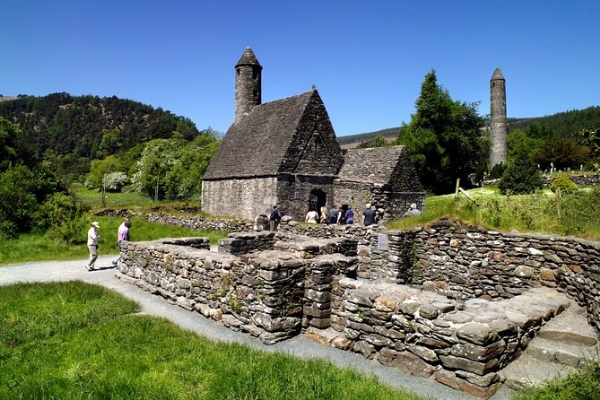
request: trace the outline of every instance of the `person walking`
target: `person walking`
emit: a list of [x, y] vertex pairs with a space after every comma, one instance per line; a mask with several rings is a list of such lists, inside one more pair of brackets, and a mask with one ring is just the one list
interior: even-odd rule
[[371, 204], [367, 204], [364, 211], [363, 210], [363, 215], [362, 222], [365, 227], [373, 225], [375, 222], [375, 215], [376, 215], [375, 211], [371, 206]]
[[129, 231], [131, 227], [131, 222], [129, 218], [124, 218], [124, 220], [118, 229], [117, 235], [118, 239], [118, 243], [117, 244], [120, 252], [118, 258], [111, 263], [116, 266], [121, 259], [122, 253], [122, 241], [130, 241], [130, 236]]
[[328, 222], [328, 216], [327, 218], [328, 210], [325, 204], [320, 209], [321, 216], [320, 217], [320, 223], [327, 224]]
[[94, 221], [91, 225], [90, 229], [88, 231], [87, 245], [89, 250], [90, 255], [88, 264], [86, 266], [86, 270], [90, 271], [94, 270], [95, 264], [98, 257], [98, 242], [100, 235], [97, 230], [99, 227], [99, 223]]
[[273, 210], [270, 215], [270, 225], [271, 231], [277, 231], [281, 220], [281, 213], [279, 210], [277, 205], [273, 205]]
[[315, 223], [315, 225], [318, 221], [319, 215], [317, 211], [311, 209], [307, 214], [305, 218], [305, 221], [309, 223]]
[[417, 207], [416, 203], [412, 203], [410, 206], [409, 210], [405, 213], [405, 216], [417, 216], [421, 215], [421, 212]]

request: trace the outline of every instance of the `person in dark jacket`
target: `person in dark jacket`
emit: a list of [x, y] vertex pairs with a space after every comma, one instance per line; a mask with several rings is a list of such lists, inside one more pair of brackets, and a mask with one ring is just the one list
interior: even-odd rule
[[273, 205], [273, 210], [270, 215], [269, 220], [270, 218], [270, 227], [271, 231], [277, 231], [281, 220], [281, 213], [277, 205]]

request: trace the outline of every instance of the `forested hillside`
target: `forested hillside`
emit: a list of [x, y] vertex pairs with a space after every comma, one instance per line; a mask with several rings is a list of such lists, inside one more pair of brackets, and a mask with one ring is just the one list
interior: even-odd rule
[[[600, 126], [600, 106], [593, 106], [583, 110], [572, 110], [542, 117], [522, 118], [508, 118], [507, 123], [509, 132], [520, 129], [524, 130], [534, 125], [545, 128], [557, 136], [571, 136], [582, 130]], [[344, 136], [338, 137], [338, 141], [343, 148], [354, 148], [361, 144], [374, 140], [377, 136], [381, 136], [389, 142], [395, 140], [398, 136], [400, 127], [393, 127], [377, 131]]]
[[552, 132], [553, 137], [568, 137], [576, 135], [580, 131], [585, 130], [594, 129], [600, 126], [600, 106], [593, 106], [583, 110], [574, 110], [562, 112], [547, 116], [535, 118], [519, 119], [508, 120], [509, 132], [519, 129], [525, 130], [534, 124], [548, 131]]
[[[10, 100], [0, 102], [0, 116], [20, 126], [23, 137], [40, 156], [49, 150], [58, 155], [64, 156], [68, 154], [77, 157], [84, 157], [92, 159], [101, 158], [109, 154], [122, 153], [139, 144], [158, 138], [170, 138], [176, 135], [187, 141], [193, 140], [199, 133], [193, 122], [187, 118], [176, 116], [169, 112], [133, 101], [115, 97], [81, 96], [72, 96], [67, 93], [55, 93], [43, 97], [25, 96]], [[107, 140], [106, 135], [114, 136]]]

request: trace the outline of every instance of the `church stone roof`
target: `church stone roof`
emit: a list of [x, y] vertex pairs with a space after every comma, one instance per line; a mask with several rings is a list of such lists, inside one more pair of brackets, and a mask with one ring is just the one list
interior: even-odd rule
[[248, 178], [266, 176], [275, 176], [279, 171], [287, 151], [297, 131], [301, 119], [307, 107], [311, 101], [321, 101], [318, 91], [314, 89], [305, 93], [271, 102], [255, 106], [250, 113], [230, 127], [204, 175], [202, 180], [212, 180], [234, 178]]
[[390, 147], [383, 147], [360, 149], [348, 149], [345, 155], [345, 161], [339, 173], [340, 180], [345, 181], [368, 182], [373, 183], [386, 184], [390, 182], [393, 178], [394, 173], [401, 159], [408, 157], [408, 152], [404, 146], [392, 146]]

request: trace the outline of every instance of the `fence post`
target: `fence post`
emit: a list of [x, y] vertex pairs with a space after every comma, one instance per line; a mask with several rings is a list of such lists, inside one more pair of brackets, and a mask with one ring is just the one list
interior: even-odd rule
[[561, 199], [561, 192], [560, 188], [557, 187], [555, 194], [557, 205], [557, 214], [558, 222], [561, 223], [562, 218]]

